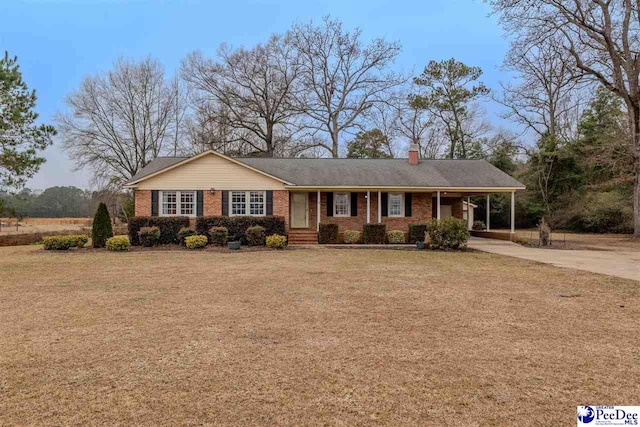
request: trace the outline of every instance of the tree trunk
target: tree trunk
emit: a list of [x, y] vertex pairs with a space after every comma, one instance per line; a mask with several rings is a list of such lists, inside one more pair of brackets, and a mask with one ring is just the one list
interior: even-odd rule
[[332, 157], [334, 158], [338, 158], [339, 156], [339, 131], [337, 121], [334, 117], [333, 122], [333, 128], [331, 132], [332, 144]]
[[640, 105], [628, 105], [630, 128], [631, 126], [632, 147], [634, 167], [633, 207], [634, 237], [640, 237]]
[[274, 157], [274, 152], [275, 152], [274, 148], [273, 139], [273, 123], [267, 122], [267, 130], [265, 139], [266, 149], [266, 156], [269, 157]]

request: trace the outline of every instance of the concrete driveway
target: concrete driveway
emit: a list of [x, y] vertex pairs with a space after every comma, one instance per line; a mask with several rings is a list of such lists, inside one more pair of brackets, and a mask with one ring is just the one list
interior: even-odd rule
[[559, 267], [570, 268], [640, 281], [640, 252], [624, 250], [601, 251], [587, 250], [542, 249], [526, 247], [512, 242], [490, 239], [472, 237], [469, 241], [468, 247], [476, 250], [550, 264]]

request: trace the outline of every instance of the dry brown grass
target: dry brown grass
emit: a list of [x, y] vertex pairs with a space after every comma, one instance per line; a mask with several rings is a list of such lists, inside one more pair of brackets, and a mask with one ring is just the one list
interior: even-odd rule
[[66, 425], [100, 424], [105, 425], [317, 424], [458, 425], [576, 425], [575, 411], [578, 404], [637, 404], [640, 344], [639, 283], [481, 253], [449, 253], [330, 249], [222, 254], [209, 252], [47, 253], [36, 247], [0, 248], [0, 425], [27, 424]]

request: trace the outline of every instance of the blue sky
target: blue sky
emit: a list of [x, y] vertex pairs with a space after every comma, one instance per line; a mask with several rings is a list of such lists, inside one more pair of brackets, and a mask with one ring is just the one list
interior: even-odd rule
[[[294, 21], [320, 20], [326, 14], [342, 20], [347, 28], [361, 27], [365, 39], [381, 36], [401, 42], [403, 50], [396, 63], [398, 70], [419, 73], [428, 61], [453, 57], [470, 65], [480, 66], [484, 71], [483, 81], [491, 88], [497, 88], [499, 81], [508, 77], [498, 69], [509, 46], [495, 18], [488, 16], [489, 8], [482, 0], [446, 0], [288, 1], [93, 1], [89, 0], [49, 1], [0, 0], [3, 22], [0, 28], [0, 49], [17, 56], [27, 84], [37, 90], [40, 119], [49, 123], [55, 112], [63, 108], [65, 95], [77, 88], [84, 76], [109, 69], [114, 60], [121, 56], [137, 59], [150, 55], [163, 63], [168, 74], [172, 74], [188, 52], [198, 49], [212, 56], [220, 43], [225, 42], [234, 46], [249, 45], [265, 40], [270, 33], [286, 31]], [[73, 165], [56, 144], [45, 152], [47, 162], [28, 184], [29, 188], [44, 188], [55, 185], [88, 186], [90, 171], [72, 171]], [[491, 121], [498, 122], [496, 106], [488, 104], [486, 108]]]

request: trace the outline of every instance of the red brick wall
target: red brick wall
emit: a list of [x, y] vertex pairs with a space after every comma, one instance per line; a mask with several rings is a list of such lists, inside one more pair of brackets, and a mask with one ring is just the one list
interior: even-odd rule
[[222, 191], [216, 190], [214, 194], [210, 194], [206, 189], [203, 193], [204, 194], [203, 201], [203, 216], [222, 216]]
[[[412, 217], [382, 217], [382, 223], [387, 224], [387, 231], [396, 230], [400, 230], [408, 234], [409, 225], [415, 223], [428, 223], [432, 220], [431, 206], [432, 193], [418, 193], [414, 192], [412, 195]], [[348, 229], [362, 230], [367, 218], [367, 209], [366, 192], [358, 193], [358, 217], [327, 217], [326, 210], [327, 193], [323, 192], [321, 195], [321, 222], [338, 224], [340, 233]], [[371, 192], [370, 223], [378, 223], [378, 192]], [[315, 209], [311, 210], [311, 203], [316, 204], [316, 196], [313, 192], [310, 196], [310, 228], [315, 229]]]
[[288, 230], [290, 217], [289, 214], [289, 190], [273, 190], [273, 216], [280, 216], [284, 217], [285, 223], [285, 229]]
[[151, 190], [135, 190], [134, 192], [135, 208], [134, 206], [135, 216], [151, 216]]

